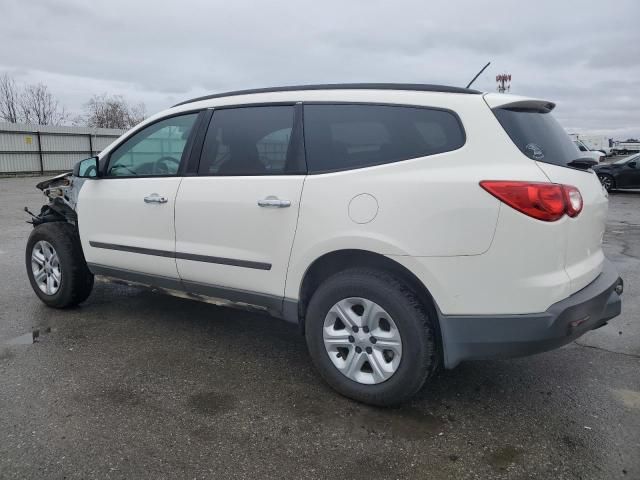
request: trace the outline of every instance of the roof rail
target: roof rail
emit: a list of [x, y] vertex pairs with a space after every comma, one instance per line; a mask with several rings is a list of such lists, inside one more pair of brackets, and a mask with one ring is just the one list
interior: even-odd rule
[[442, 85], [422, 84], [386, 83], [346, 83], [344, 84], [326, 84], [304, 85], [272, 87], [234, 91], [203, 96], [181, 102], [172, 106], [174, 107], [204, 100], [233, 96], [263, 93], [281, 92], [288, 91], [354, 89], [393, 90], [421, 91], [451, 93], [470, 94], [479, 94], [483, 92], [472, 89]]

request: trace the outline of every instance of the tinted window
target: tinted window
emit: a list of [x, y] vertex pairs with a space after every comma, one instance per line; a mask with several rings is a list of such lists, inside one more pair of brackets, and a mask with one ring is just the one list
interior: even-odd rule
[[575, 160], [584, 156], [568, 135], [551, 114], [533, 110], [515, 109], [495, 109], [494, 112], [499, 122], [516, 145], [525, 155], [534, 160], [557, 165], [566, 166]]
[[169, 118], [156, 123], [147, 127], [135, 134], [112, 152], [109, 159], [107, 176], [170, 175], [177, 174], [182, 157], [189, 135], [197, 117], [197, 113]]
[[293, 106], [267, 106], [265, 107], [249, 107], [221, 109], [214, 112], [206, 137], [200, 164], [200, 173], [207, 175], [257, 175], [282, 174], [291, 170], [290, 165], [294, 160], [289, 153], [293, 126], [294, 110]]
[[394, 106], [364, 105], [304, 105], [304, 126], [307, 161], [310, 172], [318, 172], [362, 167], [387, 163], [446, 152], [459, 148], [464, 144], [465, 138], [462, 128], [456, 116], [450, 112], [425, 108]]
[[635, 162], [640, 162], [640, 155], [634, 155], [634, 156], [621, 159], [614, 162], [612, 163], [619, 164], [625, 164], [628, 162], [634, 161]]

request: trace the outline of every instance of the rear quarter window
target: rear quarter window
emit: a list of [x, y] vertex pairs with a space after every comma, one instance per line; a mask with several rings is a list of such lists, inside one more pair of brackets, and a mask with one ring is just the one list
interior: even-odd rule
[[456, 150], [465, 144], [464, 131], [458, 117], [450, 111], [419, 107], [351, 104], [327, 104], [315, 105], [304, 105], [304, 126], [306, 154], [309, 173], [318, 173], [357, 168], [389, 163]]
[[555, 119], [550, 112], [526, 109], [518, 109], [499, 108], [492, 110], [503, 128], [517, 147], [528, 157], [533, 160], [563, 166], [567, 166], [576, 159], [583, 157], [577, 147], [562, 127]]

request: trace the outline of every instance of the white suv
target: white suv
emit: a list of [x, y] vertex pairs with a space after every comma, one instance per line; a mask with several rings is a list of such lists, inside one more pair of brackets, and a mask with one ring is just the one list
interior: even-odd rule
[[95, 157], [81, 161], [72, 173], [39, 184], [51, 200], [33, 220], [35, 227], [26, 246], [27, 271], [35, 293], [48, 305], [62, 308], [85, 301], [93, 286], [93, 275], [115, 278], [217, 303], [259, 309], [298, 324], [304, 333], [312, 360], [323, 378], [342, 394], [370, 404], [391, 405], [412, 397], [440, 365], [451, 369], [463, 360], [524, 355], [559, 347], [620, 314], [622, 282], [612, 264], [606, 260], [601, 247], [607, 210], [607, 195], [594, 172], [550, 113], [555, 104], [542, 100], [429, 85], [348, 84], [261, 89], [208, 96], [184, 102], [143, 122]]

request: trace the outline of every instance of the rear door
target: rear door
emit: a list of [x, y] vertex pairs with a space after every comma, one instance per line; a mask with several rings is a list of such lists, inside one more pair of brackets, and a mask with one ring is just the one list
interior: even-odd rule
[[164, 119], [147, 126], [135, 133], [118, 146], [108, 155], [104, 176], [85, 181], [79, 195], [78, 212], [80, 234], [85, 258], [95, 272], [117, 275], [117, 271], [126, 271], [174, 279], [178, 278], [174, 255], [175, 243], [174, 214], [175, 199], [181, 179], [181, 168], [189, 154], [197, 113], [190, 113]]
[[549, 112], [554, 106], [545, 101], [537, 105], [533, 101], [523, 105], [503, 105], [493, 109], [494, 113], [503, 127], [523, 154], [535, 162], [551, 182], [575, 186], [579, 189], [583, 199], [583, 210], [576, 218], [563, 217], [566, 233], [565, 269], [571, 280], [571, 293], [578, 291], [593, 281], [601, 272], [604, 259], [602, 244], [608, 206], [607, 196], [596, 174], [584, 163], [570, 138]]
[[197, 175], [184, 178], [179, 190], [176, 205], [176, 258], [179, 274], [186, 288], [192, 292], [264, 306], [278, 308], [282, 300], [288, 263], [296, 228], [300, 199], [306, 171], [303, 152], [300, 107], [293, 105], [266, 105], [215, 109], [205, 137]]

